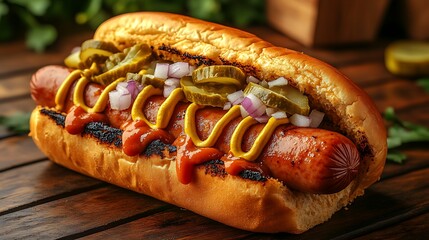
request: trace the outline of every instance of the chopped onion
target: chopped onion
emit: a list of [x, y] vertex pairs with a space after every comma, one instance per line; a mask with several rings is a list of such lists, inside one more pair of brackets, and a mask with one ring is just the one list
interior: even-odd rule
[[271, 117], [273, 117], [277, 119], [280, 119], [287, 118], [287, 116], [286, 112], [282, 111], [278, 111], [276, 112], [272, 114], [271, 113]]
[[231, 102], [226, 102], [224, 106], [223, 105], [223, 110], [229, 110], [232, 106]]
[[237, 105], [241, 103], [244, 99], [244, 94], [242, 90], [238, 90], [240, 91], [237, 91], [233, 93], [227, 95], [227, 99], [234, 105]]
[[124, 94], [117, 90], [115, 90], [110, 92], [109, 93], [109, 99], [111, 108], [115, 110], [124, 110], [129, 108], [131, 104], [132, 100], [131, 95], [130, 93]]
[[158, 78], [165, 79], [169, 78], [168, 77], [169, 65], [168, 63], [156, 63], [155, 69], [154, 72], [154, 76]]
[[171, 93], [173, 90], [177, 88], [180, 84], [180, 80], [176, 78], [170, 78], [166, 80], [165, 81], [164, 83], [163, 96], [167, 98]]
[[253, 83], [259, 84], [260, 82], [260, 80], [253, 76], [249, 76], [246, 78], [246, 82], [248, 83], [252, 82]]
[[257, 117], [254, 119], [260, 123], [267, 123], [269, 119], [269, 116], [268, 116], [264, 114], [265, 115], [259, 116], [261, 117]]
[[249, 114], [250, 116], [255, 117], [259, 117], [263, 115], [265, 113], [266, 107], [261, 100], [254, 95], [255, 94], [250, 93], [244, 98], [241, 104], [244, 108]]
[[170, 65], [169, 64], [168, 75], [170, 77], [177, 78], [181, 78], [184, 76], [188, 75], [189, 73], [190, 67], [189, 69], [189, 64], [185, 62], [177, 62]]
[[242, 118], [244, 118], [248, 116], [249, 114], [248, 113], [242, 105], [240, 105], [240, 111]]
[[127, 86], [126, 87], [128, 91], [131, 95], [133, 101], [137, 96], [138, 94], [142, 89], [142, 86], [137, 82], [133, 80], [127, 82]]
[[275, 86], [284, 86], [288, 84], [288, 80], [283, 77], [280, 77], [275, 80], [271, 81], [267, 83], [270, 89], [271, 88]]
[[303, 127], [307, 127], [309, 126], [311, 121], [309, 117], [303, 115], [297, 114], [293, 114], [289, 119], [292, 124], [296, 126]]
[[189, 71], [187, 76], [192, 76], [193, 71], [196, 69], [196, 66], [189, 65]]
[[268, 85], [267, 81], [263, 80], [258, 84], [266, 88], [268, 87]]
[[278, 109], [272, 108], [267, 108], [266, 111], [267, 116], [271, 117], [272, 114], [278, 111], [276, 110]]
[[319, 126], [323, 119], [325, 114], [324, 113], [317, 110], [313, 109], [309, 115], [311, 122], [309, 126], [315, 128], [319, 127]]
[[123, 94], [128, 94], [130, 93], [128, 89], [127, 88], [127, 84], [128, 86], [127, 82], [119, 82], [116, 87], [116, 91], [117, 91]]

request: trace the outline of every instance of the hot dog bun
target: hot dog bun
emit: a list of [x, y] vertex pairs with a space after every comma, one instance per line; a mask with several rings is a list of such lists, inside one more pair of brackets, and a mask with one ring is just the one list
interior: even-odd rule
[[298, 88], [309, 96], [311, 106], [323, 110], [332, 122], [338, 123], [337, 130], [343, 133], [356, 144], [362, 155], [362, 161], [358, 177], [347, 187], [338, 193], [319, 195], [299, 192], [291, 190], [275, 179], [270, 178], [264, 182], [257, 182], [230, 175], [215, 177], [202, 166], [197, 169], [196, 177], [191, 184], [183, 185], [177, 179], [174, 161], [157, 156], [147, 157], [128, 157], [118, 148], [110, 147], [86, 135], [70, 135], [50, 118], [40, 113], [40, 106], [34, 110], [31, 120], [31, 135], [42, 151], [53, 161], [79, 172], [145, 194], [190, 210], [228, 225], [247, 230], [261, 232], [283, 232], [300, 233], [330, 218], [332, 214], [348, 204], [369, 186], [379, 179], [384, 165], [386, 153], [386, 132], [381, 116], [367, 94], [337, 70], [318, 60], [292, 50], [276, 47], [248, 33], [223, 26], [174, 14], [144, 12], [121, 15], [105, 22], [96, 31], [94, 39], [112, 41], [121, 49], [140, 43], [147, 43], [160, 58], [171, 60], [202, 64], [231, 64], [241, 67], [246, 73], [262, 79], [273, 79], [282, 76], [290, 80], [290, 84]]

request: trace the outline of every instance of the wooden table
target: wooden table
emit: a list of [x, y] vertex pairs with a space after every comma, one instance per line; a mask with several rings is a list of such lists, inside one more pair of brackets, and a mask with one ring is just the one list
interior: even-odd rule
[[[185, 210], [159, 201], [73, 172], [50, 162], [36, 147], [28, 136], [12, 134], [4, 129], [0, 129], [0, 239], [39, 238], [43, 239], [80, 237], [94, 239], [115, 238], [174, 239], [178, 238], [213, 239], [235, 238], [264, 239], [282, 238], [287, 239], [347, 239], [351, 238], [370, 239], [422, 239], [429, 236], [429, 148], [423, 144], [408, 145], [403, 149], [410, 159], [403, 165], [387, 163], [381, 181], [372, 186], [363, 197], [358, 198], [347, 210], [342, 210], [333, 216], [329, 222], [320, 225], [301, 235], [279, 234], [257, 234], [228, 227]], [[321, 59], [337, 67], [367, 91], [375, 101], [380, 112], [389, 106], [394, 107], [401, 118], [421, 124], [429, 126], [429, 95], [412, 80], [394, 76], [385, 70], [383, 59], [384, 48], [389, 41], [376, 42], [365, 46], [334, 49], [308, 49], [268, 28], [252, 28], [250, 31], [277, 45], [292, 48]], [[85, 39], [90, 38], [90, 33], [60, 38], [58, 43], [43, 54], [37, 54], [25, 49], [23, 40], [0, 45], [0, 115], [9, 114], [18, 111], [29, 112], [35, 106], [29, 94], [29, 78], [38, 68], [48, 64], [61, 64], [64, 58], [74, 46], [78, 46]]]

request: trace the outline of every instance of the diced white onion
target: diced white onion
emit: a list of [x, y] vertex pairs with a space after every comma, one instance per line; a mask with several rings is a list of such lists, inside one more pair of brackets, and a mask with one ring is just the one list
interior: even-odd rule
[[223, 110], [228, 110], [232, 107], [232, 103], [230, 102], [226, 102], [224, 106], [223, 105]]
[[167, 98], [171, 93], [173, 90], [177, 88], [180, 84], [180, 80], [176, 78], [170, 78], [166, 80], [165, 81], [164, 83], [163, 96]]
[[177, 78], [181, 78], [184, 76], [188, 75], [189, 73], [190, 67], [189, 69], [189, 64], [185, 62], [177, 62], [169, 65], [168, 74], [169, 77]]
[[303, 127], [307, 127], [309, 126], [311, 121], [309, 117], [303, 115], [297, 114], [293, 114], [289, 119], [292, 124], [296, 126]]
[[268, 116], [264, 114], [265, 115], [259, 116], [261, 117], [257, 117], [254, 119], [260, 123], [267, 123], [269, 119], [269, 118]]
[[287, 118], [287, 116], [286, 112], [282, 111], [278, 111], [276, 112], [272, 114], [271, 113], [271, 117], [273, 117], [277, 119], [280, 119]]
[[325, 114], [324, 113], [317, 110], [313, 109], [309, 115], [309, 117], [311, 120], [311, 122], [309, 126], [315, 128], [319, 127], [319, 126], [323, 119]]
[[237, 105], [241, 103], [242, 102], [244, 98], [244, 94], [242, 90], [238, 90], [240, 91], [237, 91], [227, 95], [227, 97], [228, 101], [232, 103], [233, 105]]
[[272, 114], [278, 111], [276, 110], [278, 109], [272, 108], [268, 108], [267, 106], [266, 112], [267, 116], [271, 117]]
[[244, 118], [248, 116], [249, 115], [247, 111], [246, 111], [242, 105], [240, 105], [240, 111], [242, 118]]
[[196, 69], [196, 66], [189, 65], [189, 72], [187, 76], [192, 76], [193, 71]]
[[109, 99], [111, 108], [115, 110], [124, 110], [129, 108], [131, 104], [132, 100], [131, 95], [130, 93], [126, 94], [121, 93], [120, 91], [115, 90], [110, 92], [109, 93]]
[[154, 72], [154, 76], [158, 78], [165, 79], [169, 78], [168, 77], [169, 65], [168, 63], [156, 63], [155, 69]]
[[248, 83], [252, 82], [253, 83], [259, 84], [260, 82], [260, 80], [253, 76], [249, 76], [246, 78], [246, 82]]
[[288, 80], [283, 77], [280, 77], [275, 80], [271, 81], [267, 83], [270, 89], [271, 88], [275, 86], [284, 86], [288, 84]]

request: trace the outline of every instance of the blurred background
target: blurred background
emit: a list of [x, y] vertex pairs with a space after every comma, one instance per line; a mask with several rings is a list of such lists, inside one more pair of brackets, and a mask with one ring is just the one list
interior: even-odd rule
[[367, 43], [379, 38], [403, 38], [425, 40], [429, 39], [429, 1], [425, 0], [290, 0], [148, 0], [125, 0], [121, 1], [109, 0], [64, 0], [60, 1], [46, 0], [0, 0], [0, 41], [5, 42], [25, 37], [28, 48], [41, 52], [56, 41], [60, 34], [87, 29], [92, 30], [105, 20], [115, 15], [127, 12], [140, 11], [160, 11], [180, 13], [202, 19], [242, 28], [259, 25], [269, 25], [289, 37], [304, 45], [313, 47], [340, 46], [359, 43]]

